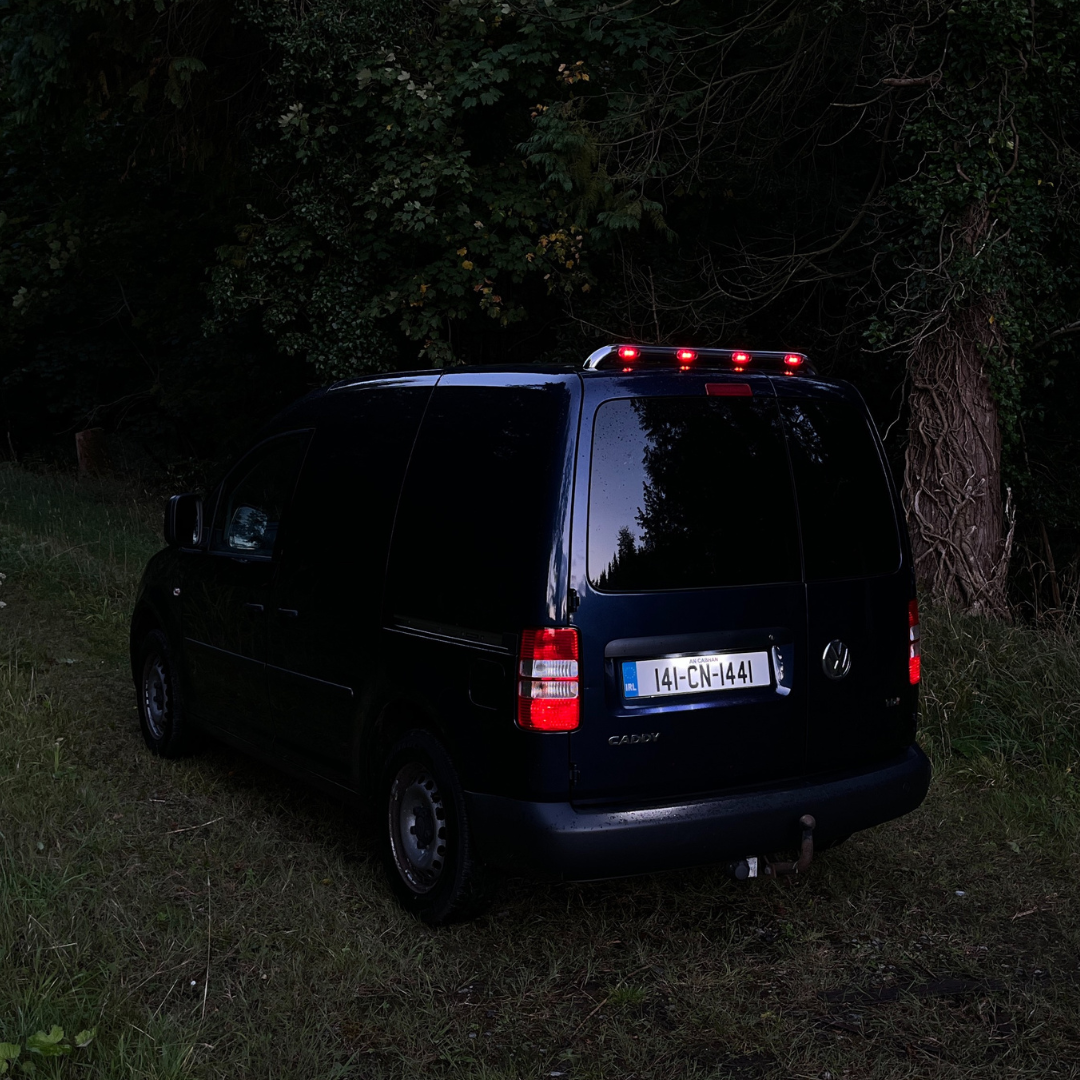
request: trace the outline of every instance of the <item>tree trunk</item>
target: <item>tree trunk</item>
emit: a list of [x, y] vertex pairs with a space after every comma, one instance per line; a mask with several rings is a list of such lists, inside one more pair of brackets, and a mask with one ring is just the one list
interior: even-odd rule
[[102, 428], [92, 428], [80, 431], [75, 434], [76, 451], [78, 464], [78, 470], [80, 474], [100, 474], [106, 472], [108, 468], [105, 433]]
[[984, 366], [983, 353], [996, 344], [992, 302], [987, 299], [948, 313], [943, 321], [918, 341], [908, 361], [911, 384], [909, 436], [905, 462], [904, 495], [919, 587], [931, 597], [957, 602], [967, 611], [1007, 618], [1006, 579], [1012, 543], [1012, 511], [1007, 503], [1003, 505], [1001, 475], [1001, 437], [997, 407]]

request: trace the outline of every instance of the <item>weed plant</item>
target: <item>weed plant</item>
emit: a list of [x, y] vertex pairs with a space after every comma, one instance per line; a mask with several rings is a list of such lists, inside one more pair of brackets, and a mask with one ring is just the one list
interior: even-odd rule
[[[161, 508], [128, 487], [0, 470], [0, 710], [0, 1043], [20, 1049], [10, 1075], [102, 1078], [246, 1078], [565, 1077], [569, 1080], [642, 1077], [1070, 1077], [1080, 1063], [1080, 917], [1076, 903], [1079, 645], [1075, 636], [926, 611], [922, 740], [936, 763], [936, 779], [924, 808], [819, 856], [810, 874], [798, 881], [733, 883], [718, 868], [582, 886], [507, 880], [491, 912], [473, 923], [432, 931], [400, 912], [383, 883], [370, 833], [353, 812], [217, 745], [191, 761], [161, 763], [145, 751], [138, 732], [126, 652], [127, 617], [141, 565], [157, 545]], [[67, 1052], [35, 1053], [56, 1032]]]

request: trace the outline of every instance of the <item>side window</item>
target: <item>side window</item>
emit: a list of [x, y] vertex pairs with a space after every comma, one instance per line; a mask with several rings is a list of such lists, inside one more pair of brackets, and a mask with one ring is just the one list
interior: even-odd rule
[[[289, 516], [286, 559], [292, 572], [310, 572], [329, 588], [355, 590], [351, 603], [381, 604], [383, 578], [394, 517], [408, 459], [431, 389], [430, 385], [346, 388], [332, 393], [322, 407], [325, 420], [313, 438], [305, 460], [304, 477], [295, 494]], [[352, 572], [347, 576], [324, 574], [328, 560], [338, 559], [347, 551]]]
[[283, 512], [295, 486], [308, 440], [307, 432], [281, 437], [260, 448], [242, 462], [225, 483], [219, 501], [210, 540], [210, 550], [250, 557], [272, 557]]
[[545, 610], [549, 562], [562, 527], [563, 503], [570, 487], [563, 465], [572, 426], [570, 389], [560, 381], [528, 385], [490, 386], [440, 385], [433, 393], [408, 470], [397, 518], [390, 567], [389, 600], [391, 614], [432, 620], [459, 627], [501, 632], [519, 627]]

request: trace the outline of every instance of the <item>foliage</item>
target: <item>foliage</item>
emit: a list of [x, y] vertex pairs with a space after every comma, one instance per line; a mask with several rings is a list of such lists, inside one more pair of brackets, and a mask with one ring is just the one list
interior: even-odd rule
[[5, 449], [21, 452], [57, 433], [69, 454], [72, 430], [97, 424], [122, 429], [163, 469], [174, 456], [207, 456], [216, 450], [206, 429], [235, 430], [241, 440], [251, 429], [235, 417], [241, 393], [254, 408], [262, 395], [278, 401], [305, 385], [270, 355], [271, 392], [250, 378], [249, 367], [259, 341], [243, 328], [213, 341], [204, 340], [199, 324], [207, 306], [202, 287], [214, 245], [233, 219], [232, 190], [241, 130], [259, 95], [252, 77], [265, 55], [261, 42], [233, 20], [231, 7], [214, 2], [158, 3], [153, 0], [7, 0], [0, 8], [0, 146], [6, 177], [0, 200], [0, 378]]
[[22, 1075], [29, 1076], [36, 1074], [35, 1060], [59, 1058], [72, 1053], [73, 1048], [86, 1049], [94, 1039], [95, 1033], [94, 1029], [82, 1029], [67, 1042], [64, 1029], [54, 1024], [48, 1032], [40, 1030], [27, 1037], [26, 1042], [27, 1057], [21, 1057], [23, 1047], [18, 1043], [0, 1042], [0, 1076], [17, 1067]]
[[221, 321], [258, 306], [263, 321], [287, 350], [304, 352], [322, 374], [333, 375], [387, 365], [388, 318], [407, 339], [419, 343], [425, 362], [443, 363], [453, 358], [449, 323], [479, 312], [503, 327], [522, 319], [545, 290], [591, 289], [582, 222], [591, 207], [601, 223], [637, 226], [643, 203], [590, 175], [587, 199], [577, 193], [571, 171], [589, 141], [575, 122], [590, 88], [590, 72], [628, 56], [627, 73], [670, 46], [671, 30], [629, 6], [602, 17], [585, 9], [562, 8], [556, 17], [546, 3], [449, 3], [432, 16], [387, 4], [363, 8], [328, 0], [297, 16], [251, 4], [249, 14], [281, 51], [282, 61], [270, 78], [275, 107], [259, 124], [264, 137], [252, 165], [267, 176], [273, 199], [238, 229], [238, 243], [222, 247], [211, 293]]
[[789, 242], [792, 228], [818, 240], [831, 231], [836, 206], [862, 178], [858, 165], [837, 185], [802, 167], [816, 146], [805, 144], [804, 125], [832, 126], [820, 111], [850, 75], [842, 56], [828, 61], [829, 45], [852, 34], [849, 24], [835, 29], [809, 5], [779, 4], [762, 14], [752, 5], [726, 3], [718, 21], [716, 7], [689, 0], [671, 9], [638, 2], [616, 5], [474, 0], [400, 11], [396, 24], [379, 4], [359, 10], [338, 0], [323, 0], [294, 13], [253, 3], [245, 10], [275, 47], [279, 62], [268, 80], [274, 96], [251, 161], [266, 185], [232, 245], [222, 245], [211, 291], [220, 325], [253, 310], [287, 350], [303, 353], [326, 375], [387, 365], [388, 328], [419, 345], [423, 363], [459, 360], [454, 328], [486, 319], [500, 328], [560, 314], [590, 333], [684, 340], [708, 338], [744, 321], [775, 301], [776, 281], [729, 280], [713, 263], [718, 244], [734, 245], [747, 218], [766, 235], [757, 257]]
[[1080, 481], [1055, 474], [1054, 455], [1080, 450], [1067, 415], [1078, 388], [1065, 363], [1077, 328], [1077, 24], [1071, 0], [1029, 6], [1021, 0], [796, 0], [602, 4], [597, 0], [369, 0], [361, 5], [339, 0], [1, 0], [0, 150], [7, 164], [0, 214], [0, 373], [14, 445], [96, 423], [123, 430], [159, 462], [219, 455], [308, 382], [369, 370], [486, 360], [575, 358], [598, 340], [617, 338], [758, 347], [797, 342], [826, 371], [856, 378], [884, 427], [903, 413], [901, 390], [911, 350], [956, 314], [987, 305], [985, 349], [1009, 449], [1007, 478], [1020, 502], [1022, 531], [1044, 523], [1056, 545], [1080, 516]]
[[864, 93], [887, 86], [873, 107], [879, 132], [895, 140], [891, 181], [882, 193], [882, 230], [887, 234], [888, 267], [882, 268], [871, 337], [877, 344], [910, 344], [931, 332], [948, 312], [988, 298], [997, 345], [987, 355], [1007, 444], [1013, 449], [1012, 472], [1017, 472], [1023, 387], [1037, 360], [1036, 392], [1051, 387], [1066, 341], [1061, 332], [1075, 327], [1080, 290], [1076, 256], [1080, 248], [1080, 158], [1077, 154], [1080, 122], [1076, 109], [1080, 28], [1073, 3], [1060, 0], [1034, 8], [1019, 0], [967, 0], [959, 4], [891, 4], [876, 15], [878, 51], [865, 70]]

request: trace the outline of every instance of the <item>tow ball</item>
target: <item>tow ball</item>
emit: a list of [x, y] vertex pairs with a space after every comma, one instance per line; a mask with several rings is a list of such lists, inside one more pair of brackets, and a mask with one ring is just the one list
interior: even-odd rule
[[798, 858], [793, 861], [773, 861], [766, 857], [751, 856], [731, 865], [730, 870], [735, 880], [744, 880], [761, 876], [777, 877], [805, 873], [809, 868], [813, 859], [813, 831], [816, 825], [815, 818], [807, 813], [798, 820], [802, 830], [802, 835]]

